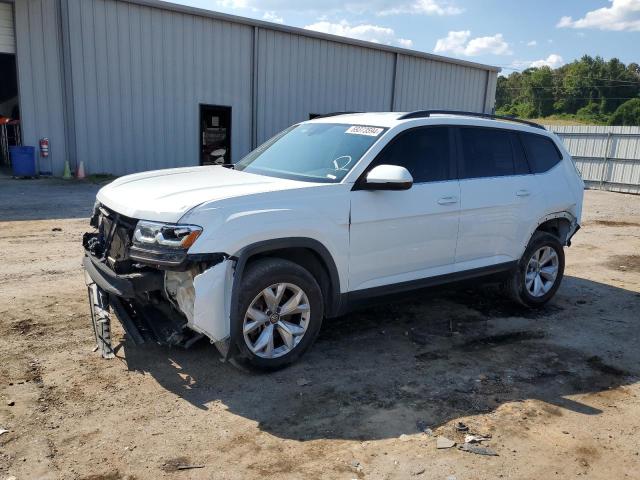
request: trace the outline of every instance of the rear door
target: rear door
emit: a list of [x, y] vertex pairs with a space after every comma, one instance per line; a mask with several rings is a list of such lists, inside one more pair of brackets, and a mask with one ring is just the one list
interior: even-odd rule
[[576, 195], [575, 187], [569, 183], [566, 166], [562, 164], [563, 157], [553, 141], [546, 136], [523, 132], [519, 135], [525, 150], [527, 159], [542, 196], [542, 202], [540, 206], [546, 209], [541, 214], [563, 211], [575, 211], [580, 197]]
[[448, 127], [415, 127], [398, 134], [373, 161], [363, 175], [375, 166], [384, 164], [405, 166], [414, 178], [413, 186], [407, 191], [380, 191], [358, 190], [357, 185], [351, 193], [350, 272], [349, 289], [353, 291], [406, 282], [452, 272], [458, 228], [460, 190], [455, 172], [453, 131]]
[[469, 126], [457, 128], [461, 201], [460, 225], [454, 271], [462, 271], [516, 260], [521, 253], [523, 243], [538, 215], [536, 204], [539, 200], [540, 192], [527, 164], [522, 144], [517, 134], [510, 130]]

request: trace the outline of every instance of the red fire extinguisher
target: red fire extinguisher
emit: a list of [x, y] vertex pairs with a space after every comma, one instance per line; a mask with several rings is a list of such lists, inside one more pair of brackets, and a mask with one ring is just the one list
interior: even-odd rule
[[[39, 144], [40, 156], [44, 159], [48, 159], [50, 150], [49, 147], [49, 139], [46, 137], [39, 139]], [[52, 175], [51, 165], [50, 161], [39, 162], [40, 175]]]
[[49, 156], [49, 139], [46, 137], [39, 140], [40, 154], [41, 156], [45, 158]]

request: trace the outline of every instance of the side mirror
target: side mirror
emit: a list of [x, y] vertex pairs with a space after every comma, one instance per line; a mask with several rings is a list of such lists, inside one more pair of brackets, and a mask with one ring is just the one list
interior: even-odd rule
[[364, 183], [363, 188], [367, 190], [406, 190], [410, 189], [413, 183], [413, 178], [407, 169], [401, 166], [391, 165], [380, 165], [373, 168], [367, 175]]

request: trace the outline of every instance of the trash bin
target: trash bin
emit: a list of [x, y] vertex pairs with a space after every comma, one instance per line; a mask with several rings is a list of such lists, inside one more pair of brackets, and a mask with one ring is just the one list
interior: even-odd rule
[[31, 146], [12, 146], [9, 148], [13, 177], [33, 177], [37, 176], [35, 156], [35, 147]]

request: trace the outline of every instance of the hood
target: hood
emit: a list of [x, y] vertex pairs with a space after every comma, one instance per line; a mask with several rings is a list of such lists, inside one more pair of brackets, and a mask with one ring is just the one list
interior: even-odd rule
[[242, 172], [218, 166], [204, 166], [152, 171], [135, 174], [119, 178], [101, 189], [97, 196], [98, 201], [114, 211], [131, 218], [165, 222], [178, 222], [186, 212], [202, 203], [258, 193], [270, 192], [312, 186], [311, 183], [265, 176]]

